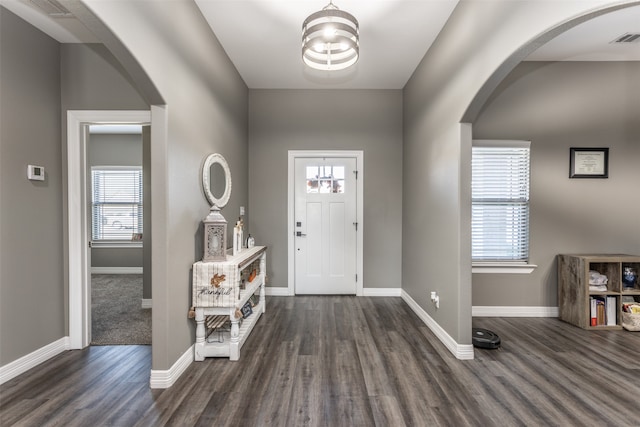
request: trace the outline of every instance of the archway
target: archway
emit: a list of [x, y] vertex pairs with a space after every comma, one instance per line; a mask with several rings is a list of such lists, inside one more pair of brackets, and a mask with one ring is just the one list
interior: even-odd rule
[[[471, 334], [472, 280], [470, 224], [471, 201], [470, 190], [472, 123], [479, 110], [502, 79], [534, 49], [567, 29], [596, 16], [622, 8], [638, 5], [638, 0], [622, 3], [603, 2], [594, 8], [593, 4], [563, 3], [561, 8], [534, 2], [461, 2], [404, 89], [405, 138], [403, 158], [403, 293], [410, 297], [424, 314], [434, 321], [436, 334], [459, 359], [472, 358]], [[440, 309], [436, 308], [429, 300], [429, 294], [434, 291], [440, 295]]]

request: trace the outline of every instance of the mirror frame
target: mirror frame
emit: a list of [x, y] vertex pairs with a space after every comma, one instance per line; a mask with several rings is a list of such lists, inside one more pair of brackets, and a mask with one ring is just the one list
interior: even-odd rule
[[[202, 171], [202, 184], [205, 195], [211, 206], [215, 206], [222, 208], [229, 202], [232, 186], [230, 169], [226, 160], [221, 154], [215, 153], [209, 155], [205, 160]], [[220, 198], [216, 198], [211, 191], [210, 173], [210, 169], [213, 164], [218, 164], [222, 166], [225, 176], [225, 190], [223, 194]]]

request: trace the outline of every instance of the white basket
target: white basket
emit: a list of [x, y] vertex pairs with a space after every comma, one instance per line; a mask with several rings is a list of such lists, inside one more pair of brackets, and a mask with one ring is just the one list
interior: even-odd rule
[[629, 331], [640, 331], [640, 314], [634, 313], [622, 312], [622, 324], [623, 328]]

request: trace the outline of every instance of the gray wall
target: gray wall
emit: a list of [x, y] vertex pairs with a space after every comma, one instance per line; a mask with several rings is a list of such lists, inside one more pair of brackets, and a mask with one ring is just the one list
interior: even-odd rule
[[[145, 72], [167, 105], [152, 105], [151, 153], [152, 199], [153, 348], [152, 366], [154, 370], [167, 370], [187, 351], [194, 341], [194, 322], [186, 316], [191, 302], [191, 264], [202, 258], [202, 220], [210, 210], [201, 187], [201, 168], [207, 155], [216, 152], [222, 154], [229, 163], [233, 181], [231, 200], [222, 213], [230, 220], [238, 215], [240, 206], [248, 206], [248, 135], [248, 90], [194, 2], [105, 2], [97, 0], [85, 0], [95, 15], [117, 36], [117, 40], [103, 35], [101, 40], [115, 52], [115, 46], [124, 46]], [[170, 25], [171, 31], [167, 31], [167, 23], [177, 23], [181, 25]]]
[[[531, 139], [531, 175], [530, 262], [539, 266], [532, 274], [473, 274], [473, 306], [557, 306], [556, 255], [560, 253], [619, 253], [640, 254], [640, 62], [563, 62], [559, 63], [523, 62], [498, 87], [474, 123], [472, 137], [480, 139]], [[609, 179], [569, 179], [569, 147], [610, 147]]]
[[[66, 336], [62, 244], [62, 173], [60, 135], [60, 45], [4, 8], [0, 7], [0, 276], [0, 365], [4, 365]], [[44, 182], [27, 181], [26, 169], [28, 164], [44, 166], [46, 173]]]
[[149, 105], [133, 84], [125, 71], [116, 59], [103, 44], [61, 44], [61, 50], [63, 122], [66, 126], [66, 110], [149, 110]]
[[[91, 201], [91, 166], [143, 166], [142, 134], [91, 134], [88, 141], [87, 200]], [[108, 248], [92, 247], [91, 252], [91, 267], [143, 267], [143, 247], [131, 248], [133, 247]], [[145, 195], [148, 188], [144, 187]]]
[[[471, 126], [479, 109], [503, 78], [536, 47], [579, 22], [576, 18], [589, 12], [595, 15], [600, 12], [584, 2], [562, 2], [562, 7], [551, 7], [545, 2], [492, 2], [460, 1], [448, 21], [404, 88], [403, 235], [403, 289], [458, 344], [471, 346], [471, 281], [470, 221], [471, 201], [470, 192]], [[429, 299], [429, 291], [437, 291], [440, 296], [440, 308], [436, 309]]]
[[363, 263], [365, 288], [397, 288], [401, 286], [400, 268], [401, 264], [402, 170], [402, 91], [396, 90], [251, 90], [249, 98], [249, 230], [258, 243], [269, 246], [268, 269], [270, 286], [283, 287], [288, 286], [287, 233], [287, 192], [288, 150], [364, 150], [364, 244]]
[[[64, 184], [62, 194], [64, 218], [63, 237], [64, 241], [63, 252], [65, 259], [65, 283], [68, 283], [68, 271], [66, 271], [68, 246], [66, 217], [67, 207], [67, 199], [66, 176], [67, 166], [66, 141], [67, 135], [66, 130], [67, 110], [149, 110], [150, 107], [117, 60], [103, 44], [62, 44], [60, 49], [61, 65], [61, 99], [62, 109], [60, 119], [62, 123], [62, 161]], [[68, 311], [68, 290], [65, 286], [65, 319]], [[150, 298], [150, 293], [144, 285], [144, 298]]]
[[[0, 82], [1, 86], [0, 145], [1, 149], [0, 188], [1, 217], [0, 222], [1, 267], [0, 272], [0, 364], [4, 365], [68, 335], [68, 297], [66, 263], [66, 109], [149, 109], [148, 104], [140, 97], [111, 54], [102, 45], [61, 45], [7, 10], [0, 7]], [[36, 183], [26, 180], [26, 166], [30, 163], [44, 166], [47, 173], [45, 183]], [[27, 312], [39, 314], [35, 316], [24, 316]]]

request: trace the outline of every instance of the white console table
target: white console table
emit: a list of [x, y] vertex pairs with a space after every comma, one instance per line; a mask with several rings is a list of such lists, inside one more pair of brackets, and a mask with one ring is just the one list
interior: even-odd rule
[[[193, 302], [196, 324], [195, 361], [203, 361], [205, 357], [228, 357], [232, 360], [238, 360], [240, 356], [240, 350], [259, 318], [265, 312], [266, 246], [257, 246], [252, 248], [245, 249], [235, 256], [228, 256], [226, 261], [216, 262], [198, 262], [193, 264]], [[216, 339], [208, 340], [207, 335], [206, 317], [214, 315], [228, 315], [231, 322], [230, 331], [216, 332], [211, 336]], [[252, 309], [252, 314], [243, 319], [239, 311], [253, 294], [259, 293], [259, 301]], [[255, 276], [250, 281], [247, 279], [255, 269]]]

